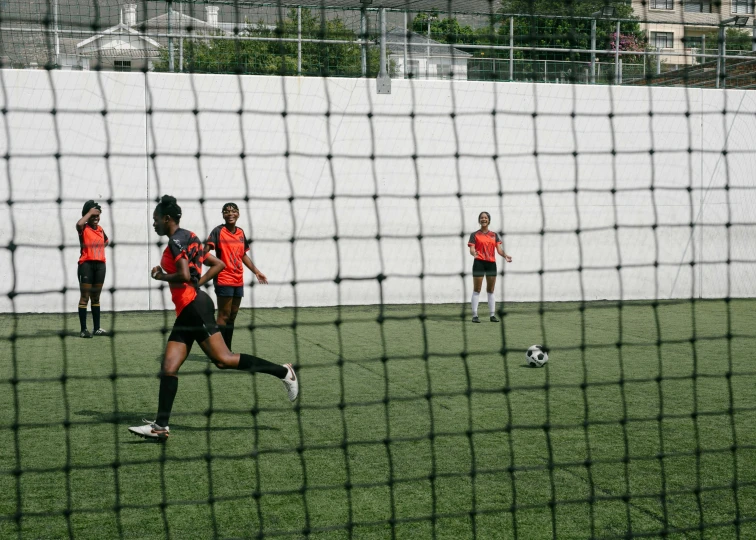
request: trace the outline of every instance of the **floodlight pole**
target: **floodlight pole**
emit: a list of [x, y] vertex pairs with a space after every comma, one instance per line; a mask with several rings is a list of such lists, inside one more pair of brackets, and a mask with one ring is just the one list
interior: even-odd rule
[[590, 83], [595, 85], [596, 81], [596, 29], [597, 23], [594, 18], [591, 22], [591, 46], [590, 72], [591, 74], [590, 79]]

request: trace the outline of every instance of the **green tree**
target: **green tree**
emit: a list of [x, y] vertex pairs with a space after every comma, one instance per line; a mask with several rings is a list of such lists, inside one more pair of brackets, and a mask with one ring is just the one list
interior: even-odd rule
[[[263, 41], [206, 38], [202, 39], [184, 40], [184, 70], [189, 72], [285, 75], [297, 75], [298, 42], [282, 39], [296, 39], [298, 35], [297, 12], [292, 8], [282, 22], [272, 29], [261, 23], [251, 24], [247, 22], [239, 33], [243, 37], [255, 37], [268, 39]], [[302, 75], [361, 77], [361, 46], [355, 41], [359, 38], [339, 18], [328, 20], [318, 18], [308, 9], [301, 9], [302, 38], [347, 41], [356, 43], [329, 43], [310, 41], [302, 41]], [[372, 45], [367, 52], [367, 76], [377, 77], [379, 66], [379, 49]], [[164, 48], [154, 68], [159, 71], [168, 71], [168, 50]], [[396, 74], [395, 63], [389, 63], [389, 74]], [[178, 61], [177, 52], [173, 60]], [[284, 38], [279, 40], [270, 38]]]

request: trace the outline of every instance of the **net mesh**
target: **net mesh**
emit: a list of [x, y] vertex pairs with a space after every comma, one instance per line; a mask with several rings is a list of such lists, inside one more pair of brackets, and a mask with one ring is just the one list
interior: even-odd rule
[[[750, 538], [756, 534], [754, 347], [754, 118], [752, 35], [729, 15], [752, 15], [752, 2], [722, 2], [720, 13], [658, 12], [659, 5], [617, 3], [617, 14], [598, 17], [591, 2], [552, 6], [536, 2], [409, 4], [382, 11], [374, 7], [140, 2], [136, 4], [4, 1], [0, 7], [1, 46], [0, 301], [0, 537], [617, 538]], [[172, 194], [182, 207], [181, 225], [204, 240], [223, 220], [224, 203], [235, 201], [257, 275], [246, 269], [231, 350], [295, 367], [300, 393], [293, 404], [274, 375], [216, 368], [196, 344], [181, 367], [168, 440], [163, 445], [133, 437], [127, 429], [156, 418], [161, 370], [176, 317], [168, 285], [150, 277], [168, 243], [151, 229], [157, 200]], [[88, 199], [102, 206], [100, 224], [109, 238], [101, 296], [103, 336], [83, 340], [76, 305], [87, 304], [87, 330], [93, 331], [95, 297], [82, 297], [78, 222]], [[472, 275], [480, 213], [485, 211], [506, 255], [494, 253], [497, 278]], [[542, 368], [531, 367], [525, 352], [536, 343], [549, 355]], [[383, 41], [391, 93], [378, 92]], [[218, 291], [208, 283], [205, 290], [219, 308]]]

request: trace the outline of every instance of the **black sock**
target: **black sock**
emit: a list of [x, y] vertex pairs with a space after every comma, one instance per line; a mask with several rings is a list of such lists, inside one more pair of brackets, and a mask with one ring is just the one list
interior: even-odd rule
[[93, 329], [96, 330], [100, 328], [100, 305], [98, 304], [92, 304], [91, 307], [93, 319]]
[[161, 375], [160, 380], [160, 385], [157, 416], [155, 422], [159, 426], [164, 427], [168, 426], [170, 416], [174, 400], [177, 392], [178, 382], [178, 378], [173, 376]]
[[221, 332], [225, 343], [230, 352], [231, 351], [231, 347], [234, 329], [234, 323], [228, 323], [223, 327], [221, 328]]
[[78, 307], [78, 311], [81, 330], [83, 333], [87, 328], [87, 308], [86, 304], [82, 306], [81, 303]]
[[288, 373], [287, 368], [281, 365], [273, 363], [255, 356], [241, 353], [239, 363], [237, 369], [254, 373], [263, 373], [273, 375], [281, 379], [283, 379]]

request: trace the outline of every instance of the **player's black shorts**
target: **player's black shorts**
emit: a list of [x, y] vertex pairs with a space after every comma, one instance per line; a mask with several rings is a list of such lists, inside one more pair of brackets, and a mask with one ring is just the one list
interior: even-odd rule
[[198, 290], [196, 298], [181, 311], [176, 320], [168, 340], [186, 344], [189, 349], [195, 341], [201, 343], [219, 331], [214, 312], [215, 308], [212, 300], [203, 290]]
[[244, 287], [242, 286], [234, 287], [236, 286], [222, 286], [216, 284], [214, 287], [215, 293], [217, 297], [233, 297], [244, 298]]
[[496, 262], [485, 261], [479, 259], [475, 259], [473, 265], [472, 272], [474, 277], [491, 276], [497, 276], [497, 266]]
[[99, 285], [103, 284], [105, 280], [106, 270], [106, 266], [105, 262], [97, 261], [84, 261], [78, 265], [78, 279], [80, 284]]

